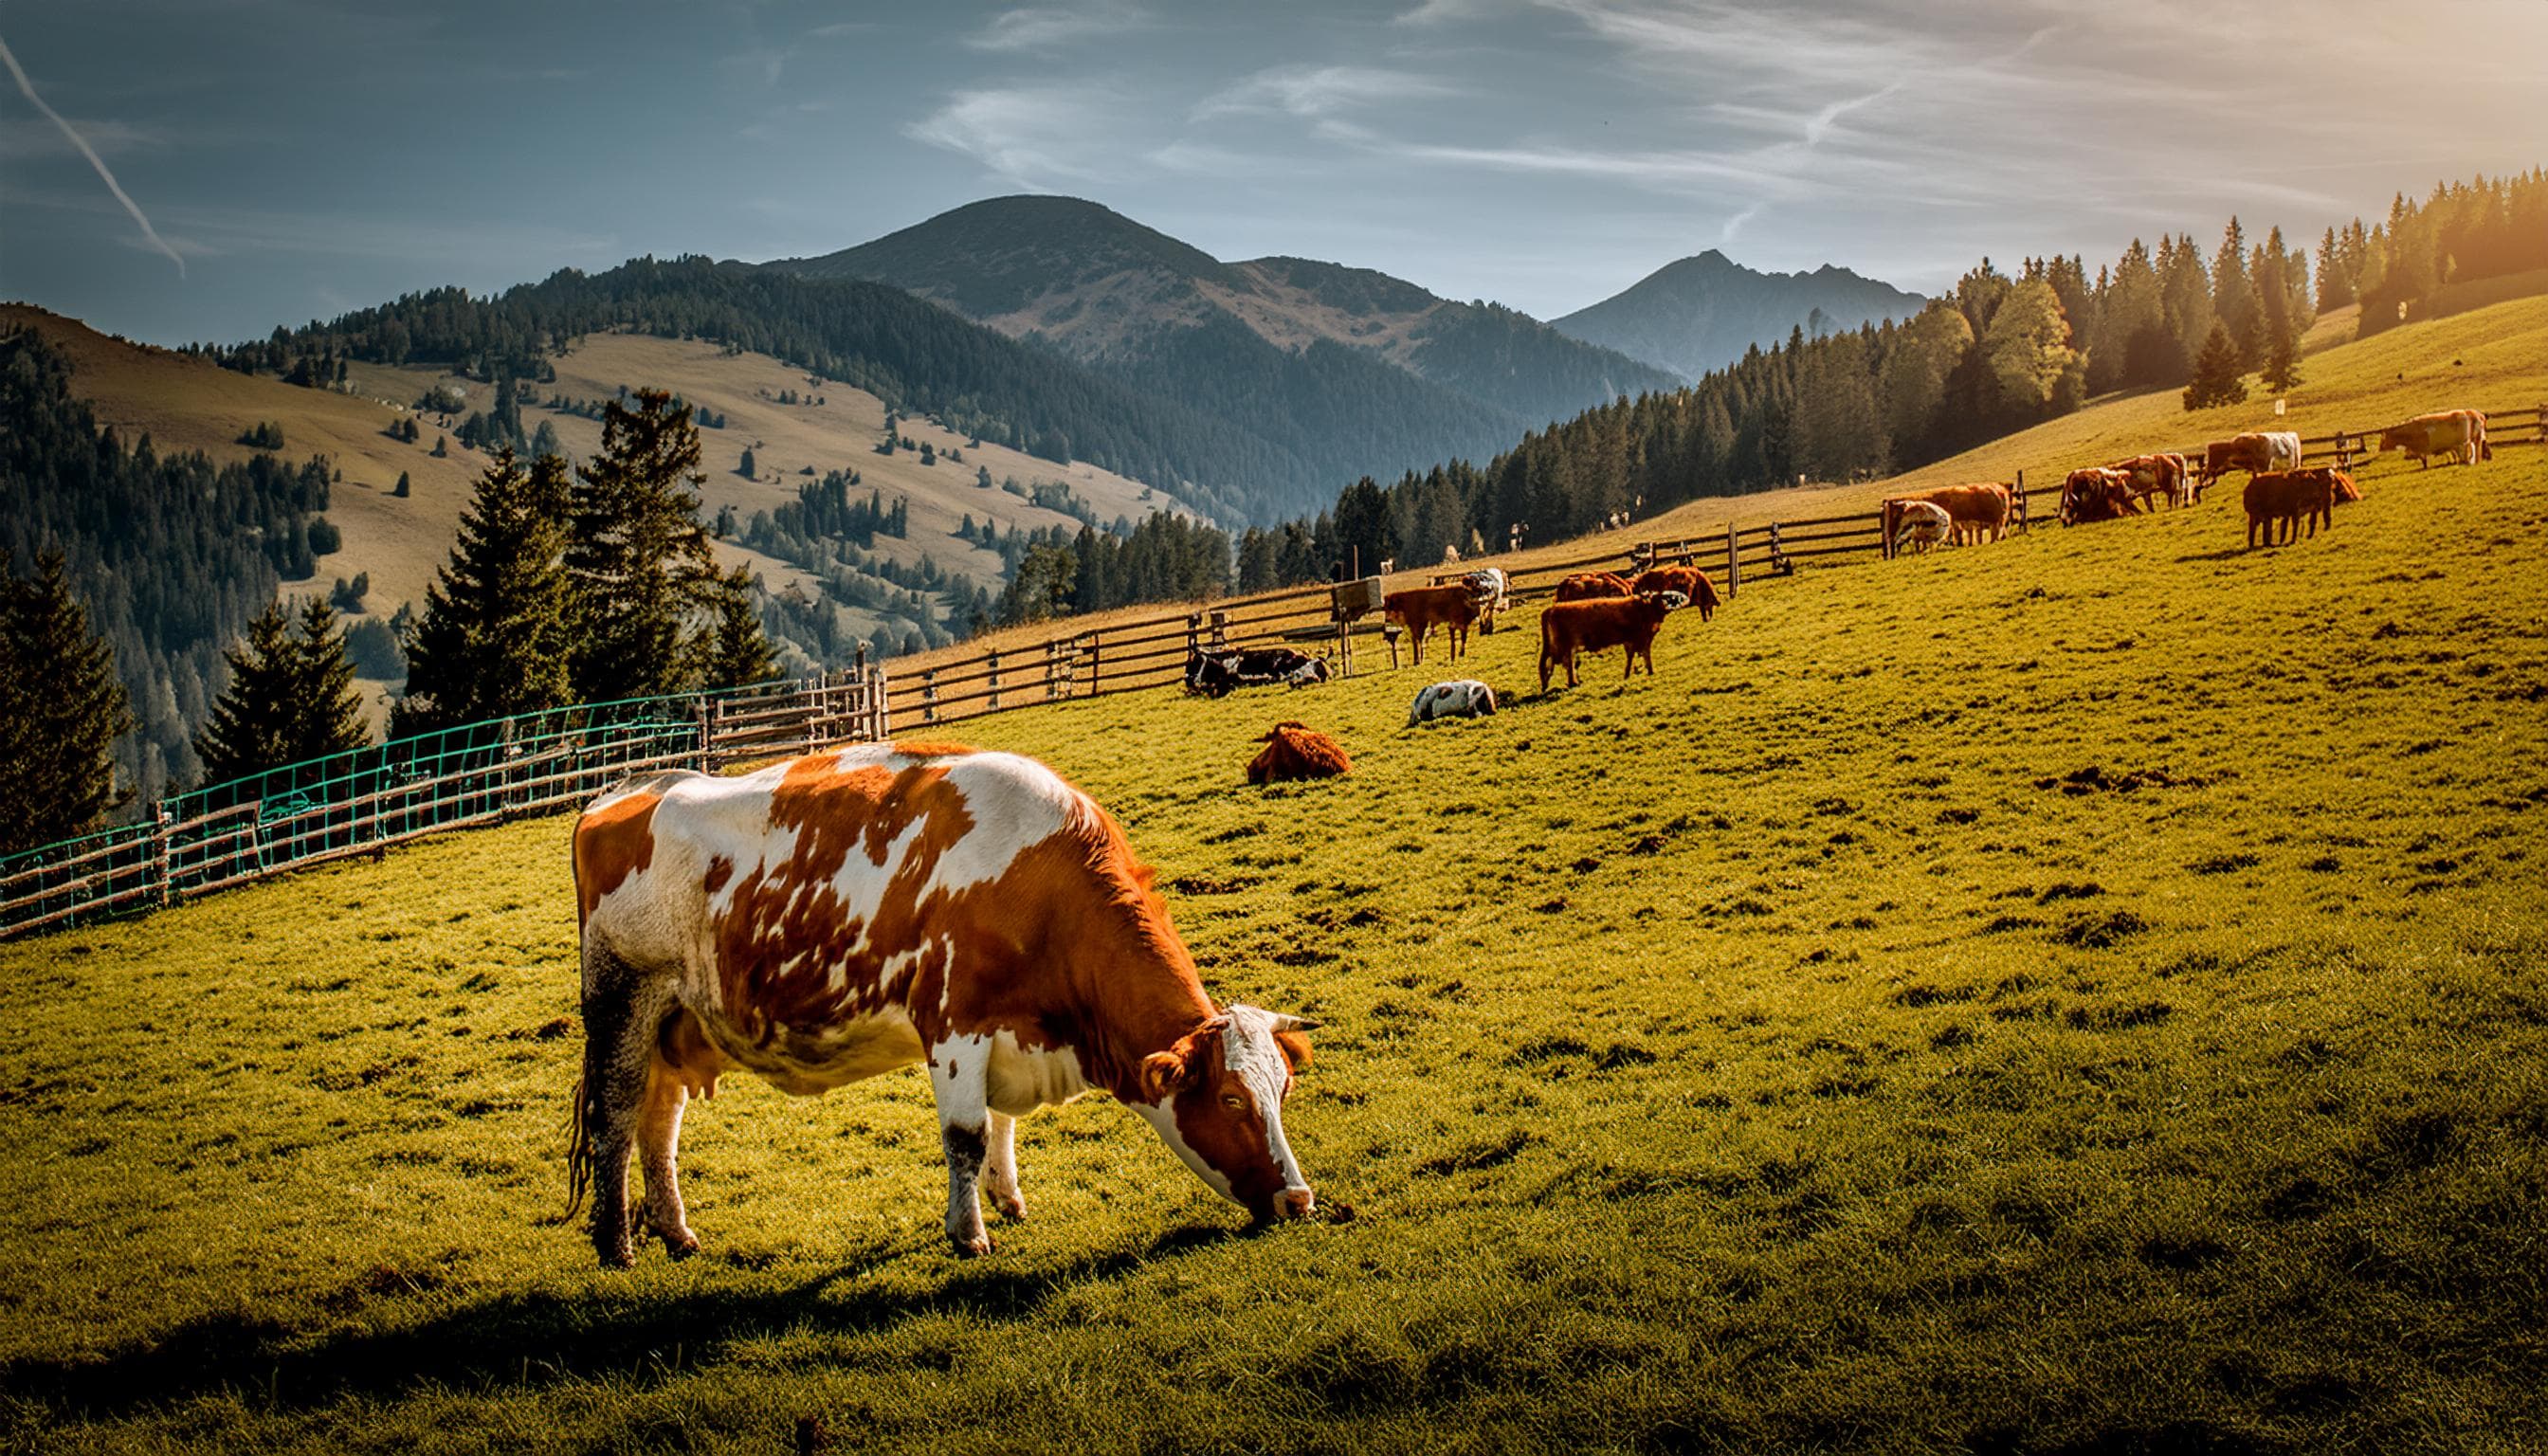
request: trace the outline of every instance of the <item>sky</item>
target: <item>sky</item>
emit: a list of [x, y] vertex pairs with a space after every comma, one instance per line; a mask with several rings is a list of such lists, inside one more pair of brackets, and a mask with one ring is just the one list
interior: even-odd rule
[[2548, 165], [2548, 0], [1851, 0], [1791, 5], [1733, 0], [1288, 0], [1280, 5], [1076, 0], [1038, 6], [524, 0], [501, 4], [341, 0], [0, 0], [0, 38], [58, 124], [0, 73], [0, 298], [25, 300], [146, 342], [235, 341], [445, 283], [486, 291], [645, 254], [762, 259], [832, 252], [985, 197], [1036, 191], [1090, 198], [1227, 260], [1287, 253], [1376, 268], [1454, 299], [1491, 299], [1546, 319], [1604, 299], [1672, 260], [1707, 249], [1782, 272], [1834, 263], [1919, 291], [1941, 291], [1979, 259], [2081, 252], [2092, 271], [2135, 238], [2184, 230], [2213, 242], [2230, 215], [2302, 237], [2445, 180]]

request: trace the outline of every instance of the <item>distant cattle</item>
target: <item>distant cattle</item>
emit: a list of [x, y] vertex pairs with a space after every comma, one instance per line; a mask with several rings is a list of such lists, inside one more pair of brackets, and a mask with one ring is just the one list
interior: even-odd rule
[[1337, 741], [1297, 721], [1286, 720], [1258, 740], [1267, 745], [1248, 766], [1247, 781], [1253, 785], [1344, 775], [1351, 771], [1351, 761]]
[[1404, 624], [1411, 640], [1413, 663], [1421, 665], [1424, 640], [1435, 626], [1444, 627], [1450, 640], [1452, 661], [1456, 661], [1465, 653], [1468, 631], [1481, 612], [1477, 596], [1465, 583], [1444, 586], [1408, 589], [1387, 593], [1383, 600], [1384, 617]]
[[1564, 665], [1569, 686], [1578, 686], [1577, 654], [1623, 647], [1626, 661], [1624, 677], [1632, 677], [1638, 658], [1643, 657], [1650, 677], [1655, 671], [1651, 652], [1655, 635], [1675, 603], [1673, 592], [1659, 595], [1578, 600], [1553, 604], [1544, 610], [1540, 620], [1542, 641], [1538, 667], [1541, 693], [1547, 692], [1554, 667]]
[[1470, 592], [1479, 611], [1478, 630], [1482, 635], [1495, 632], [1498, 616], [1506, 609], [1508, 602], [1508, 582], [1504, 571], [1495, 568], [1481, 568], [1467, 574], [1461, 581]]
[[2431, 456], [2442, 455], [2468, 466], [2493, 457], [2487, 437], [2487, 417], [2481, 410], [2455, 410], [2418, 416], [2381, 431], [2379, 446], [2381, 453], [2397, 448], [2416, 458], [2420, 467], [2429, 469]]
[[[569, 1153], [571, 1213], [592, 1194], [593, 1246], [605, 1267], [632, 1264], [638, 1235], [651, 1229], [678, 1258], [697, 1250], [677, 1183], [683, 1107], [739, 1068], [802, 1096], [925, 1061], [935, 1097], [949, 1178], [944, 1228], [958, 1255], [990, 1250], [979, 1198], [984, 1184], [1003, 1215], [1023, 1219], [1013, 1137], [1016, 1117], [1099, 1089], [1141, 1116], [1202, 1180], [1260, 1219], [1307, 1217], [1314, 1199], [1282, 1132], [1283, 1100], [1308, 1053], [1300, 1019], [1212, 1000], [1118, 823], [1090, 797], [1034, 760], [956, 747], [875, 744], [823, 752], [733, 778], [678, 771], [619, 785], [592, 801], [575, 825], [572, 850], [581, 941], [585, 1046]], [[643, 1169], [643, 1203], [629, 1205], [631, 1152]]]
[[1199, 651], [1190, 656], [1185, 675], [1185, 691], [1220, 698], [1237, 687], [1283, 683], [1298, 687], [1329, 681], [1330, 671], [1324, 661], [1291, 648], [1260, 648], [1219, 651]]
[[2213, 441], [2206, 445], [2204, 464], [2198, 474], [2195, 489], [2197, 497], [2231, 469], [2250, 473], [2298, 469], [2304, 452], [2300, 436], [2291, 430], [2242, 433], [2225, 441]]
[[1487, 683], [1472, 679], [1433, 683], [1419, 691], [1411, 702], [1408, 722], [1410, 727], [1448, 717], [1476, 717], [1494, 714], [1499, 709], [1495, 693]]
[[2157, 497], [2172, 505], [2191, 505], [2195, 500], [2188, 463], [2182, 454], [2153, 452], [2111, 463], [2106, 469], [2124, 472], [2128, 476], [2135, 500], [2145, 506], [2150, 498]]
[[1571, 575], [1561, 580], [1555, 592], [1555, 600], [1562, 603], [1584, 600], [1630, 596], [1635, 594], [1631, 583], [1613, 572], [1594, 571]]
[[1972, 543], [2003, 538], [2012, 509], [2011, 488], [1993, 482], [1946, 487], [1889, 498], [1882, 502], [1882, 534], [1889, 540], [1894, 535], [1902, 506], [1915, 501], [1938, 505], [1948, 513], [1951, 523], [1951, 538], [1960, 543], [1969, 539]]
[[1897, 556], [1907, 545], [1923, 555], [1934, 545], [1947, 539], [1953, 528], [1952, 518], [1943, 506], [1924, 500], [1896, 501], [1894, 512], [1896, 523], [1890, 536], [1890, 548]]
[[1694, 566], [1685, 564], [1655, 567], [1644, 572], [1631, 584], [1634, 594], [1643, 595], [1677, 592], [1684, 596], [1688, 604], [1697, 607], [1703, 623], [1712, 619], [1713, 610], [1721, 603], [1718, 592], [1706, 575]]
[[2135, 494], [2131, 473], [2123, 469], [2092, 468], [2074, 471], [2065, 479], [2059, 502], [2059, 517], [2064, 525], [2105, 521], [2142, 512]]
[[2298, 540], [2302, 518], [2309, 520], [2309, 534], [2314, 538], [2321, 519], [2331, 525], [2337, 470], [2323, 469], [2261, 472], [2251, 475], [2242, 497], [2247, 520], [2247, 544], [2251, 548], [2257, 545], [2260, 529], [2266, 545]]

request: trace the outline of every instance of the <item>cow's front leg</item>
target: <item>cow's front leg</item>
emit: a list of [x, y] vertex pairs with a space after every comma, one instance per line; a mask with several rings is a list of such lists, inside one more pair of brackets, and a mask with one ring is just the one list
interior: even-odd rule
[[949, 1174], [949, 1196], [945, 1227], [955, 1252], [962, 1258], [990, 1252], [993, 1246], [981, 1216], [978, 1189], [990, 1148], [989, 1110], [987, 1104], [988, 1039], [957, 1037], [941, 1042], [932, 1048], [931, 1069]]
[[1003, 1218], [1011, 1222], [1024, 1222], [1027, 1213], [1019, 1185], [1015, 1151], [1016, 1118], [994, 1111], [989, 1114], [988, 1127], [989, 1142], [986, 1167], [991, 1198]]

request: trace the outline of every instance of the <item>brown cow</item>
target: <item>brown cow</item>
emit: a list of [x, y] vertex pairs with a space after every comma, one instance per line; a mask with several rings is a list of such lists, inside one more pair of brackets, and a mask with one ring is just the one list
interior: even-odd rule
[[2486, 433], [2487, 418], [2483, 412], [2471, 410], [2455, 410], [2418, 416], [2380, 431], [2379, 452], [2400, 449], [2417, 459], [2421, 468], [2429, 469], [2431, 455], [2442, 455], [2468, 466], [2493, 457]]
[[2153, 452], [2111, 463], [2106, 468], [2127, 474], [2134, 499], [2145, 507], [2150, 497], [2161, 497], [2171, 505], [2191, 505], [2194, 501], [2188, 464], [2183, 454]]
[[[616, 786], [587, 807], [573, 833], [586, 1042], [569, 1156], [571, 1209], [592, 1193], [593, 1245], [604, 1266], [630, 1265], [641, 1227], [659, 1234], [678, 1258], [698, 1248], [680, 1197], [676, 1162], [684, 1106], [737, 1068], [802, 1096], [925, 1061], [935, 1096], [949, 1177], [945, 1231], [958, 1255], [990, 1252], [979, 1197], [984, 1184], [1003, 1215], [1024, 1218], [1013, 1143], [1016, 1117], [1101, 1089], [1139, 1115], [1204, 1182], [1263, 1220], [1307, 1217], [1314, 1198], [1282, 1132], [1283, 1100], [1307, 1055], [1302, 1020], [1240, 1005], [1216, 1006], [1118, 823], [1090, 797], [1034, 760], [944, 745], [874, 744], [825, 751], [733, 778], [676, 772]], [[631, 1209], [627, 1173], [632, 1151], [644, 1169], [643, 1203]]]
[[1707, 576], [1693, 565], [1684, 564], [1655, 567], [1642, 573], [1632, 585], [1633, 594], [1641, 596], [1653, 595], [1668, 592], [1678, 592], [1700, 611], [1702, 622], [1711, 621], [1713, 611], [1720, 603], [1718, 592]]
[[1482, 609], [1481, 599], [1467, 585], [1455, 585], [1408, 589], [1387, 593], [1382, 601], [1385, 618], [1403, 623], [1410, 636], [1414, 664], [1421, 665], [1424, 640], [1436, 625], [1446, 628], [1455, 662], [1464, 654], [1468, 632]]
[[1654, 674], [1652, 647], [1654, 636], [1672, 607], [1663, 596], [1639, 596], [1559, 602], [1545, 609], [1541, 618], [1542, 645], [1538, 667], [1541, 692], [1546, 694], [1554, 666], [1564, 664], [1569, 686], [1578, 685], [1577, 653], [1625, 648], [1626, 670], [1622, 678], [1632, 677], [1638, 657], [1643, 656], [1650, 676]]
[[2009, 486], [1988, 483], [1953, 486], [1888, 498], [1883, 501], [1883, 535], [1889, 542], [1897, 533], [1899, 504], [1908, 501], [1924, 501], [1944, 507], [1953, 523], [1954, 539], [1958, 542], [2003, 539], [2012, 510], [2012, 494]]
[[1288, 720], [1278, 724], [1258, 741], [1267, 745], [1247, 768], [1247, 782], [1259, 784], [1336, 776], [1351, 773], [1351, 761], [1337, 741], [1297, 721]]
[[2059, 504], [2059, 518], [2063, 524], [2079, 524], [2118, 519], [2128, 514], [2142, 513], [2137, 500], [2131, 472], [2115, 468], [2092, 468], [2074, 471], [2065, 479]]
[[2266, 546], [2291, 541], [2298, 540], [2302, 517], [2308, 517], [2313, 539], [2322, 517], [2331, 527], [2335, 470], [2323, 469], [2259, 472], [2251, 475], [2242, 497], [2248, 523], [2247, 547], [2254, 548], [2261, 527]]
[[1555, 600], [1562, 603], [1582, 600], [1623, 597], [1636, 594], [1630, 583], [1615, 573], [1604, 571], [1594, 571], [1571, 575], [1561, 580], [1555, 592]]
[[2299, 433], [2290, 431], [2246, 432], [2228, 440], [2209, 442], [2205, 449], [2205, 460], [2196, 482], [2197, 499], [2230, 469], [2243, 470], [2252, 475], [2261, 472], [2296, 469], [2302, 464], [2303, 448]]

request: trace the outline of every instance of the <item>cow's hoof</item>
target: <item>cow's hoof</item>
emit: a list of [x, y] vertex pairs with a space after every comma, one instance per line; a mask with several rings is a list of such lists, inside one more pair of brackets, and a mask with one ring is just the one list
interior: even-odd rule
[[1004, 1221], [1010, 1223], [1024, 1223], [1027, 1219], [1027, 1209], [1021, 1197], [1011, 1199], [995, 1199], [995, 1206]]
[[956, 1256], [968, 1259], [990, 1254], [994, 1249], [994, 1243], [987, 1233], [971, 1240], [951, 1238], [951, 1245]]
[[674, 1261], [684, 1260], [696, 1254], [701, 1246], [694, 1235], [684, 1232], [679, 1236], [664, 1234], [664, 1240], [668, 1254]]
[[634, 1248], [626, 1243], [615, 1246], [604, 1246], [597, 1250], [600, 1267], [607, 1269], [631, 1269], [636, 1261]]

